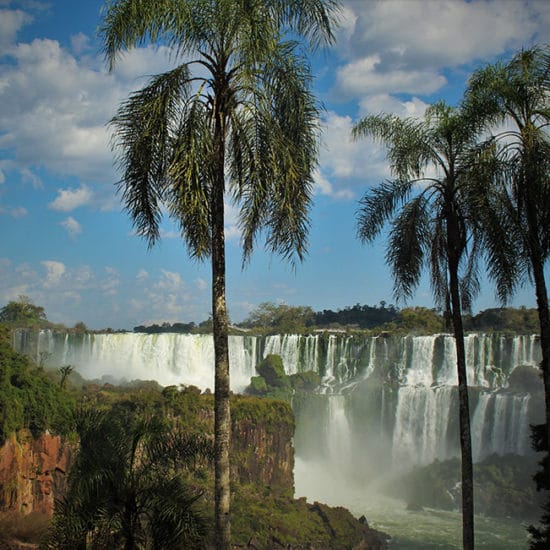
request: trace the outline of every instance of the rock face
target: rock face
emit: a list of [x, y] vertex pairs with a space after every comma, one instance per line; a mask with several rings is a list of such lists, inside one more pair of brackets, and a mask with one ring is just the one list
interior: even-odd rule
[[26, 433], [20, 433], [9, 438], [0, 449], [0, 512], [15, 512], [25, 515], [35, 512], [52, 517], [55, 499], [61, 497], [65, 489], [65, 479], [74, 451], [74, 445], [68, 443], [64, 438], [47, 433], [35, 438]]
[[241, 483], [260, 483], [274, 489], [279, 488], [292, 494], [294, 490], [294, 480], [293, 476], [294, 462], [294, 450], [292, 444], [293, 429], [287, 424], [281, 425], [280, 429], [273, 431], [260, 424], [247, 419], [240, 421], [233, 426], [233, 452], [234, 458], [233, 463], [234, 477], [239, 479]]
[[[310, 504], [304, 499], [294, 499], [294, 450], [292, 444], [294, 421], [291, 408], [285, 403], [263, 399], [238, 396], [234, 398], [232, 465], [235, 484], [234, 516], [232, 522], [234, 541], [233, 547], [266, 550], [280, 548], [291, 550], [381, 550], [386, 548], [386, 536], [369, 528], [365, 521], [359, 521], [343, 508], [332, 508], [320, 503]], [[63, 496], [66, 486], [66, 475], [77, 449], [77, 444], [47, 433], [34, 439], [27, 433], [20, 433], [9, 438], [0, 449], [0, 516], [4, 513], [13, 513], [25, 516], [34, 513], [52, 517], [55, 500]], [[15, 538], [6, 542], [6, 548], [20, 548]], [[203, 414], [203, 421], [208, 425], [210, 414]], [[258, 522], [265, 522], [260, 531]]]

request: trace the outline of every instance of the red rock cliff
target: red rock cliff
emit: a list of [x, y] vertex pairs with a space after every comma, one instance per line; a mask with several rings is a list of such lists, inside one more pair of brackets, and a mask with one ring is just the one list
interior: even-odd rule
[[65, 438], [46, 433], [34, 439], [28, 433], [20, 433], [17, 437], [14, 435], [8, 439], [0, 449], [0, 512], [17, 512], [23, 514], [35, 512], [52, 515], [55, 499], [61, 497], [64, 492], [66, 474], [74, 452], [74, 445], [68, 443]]

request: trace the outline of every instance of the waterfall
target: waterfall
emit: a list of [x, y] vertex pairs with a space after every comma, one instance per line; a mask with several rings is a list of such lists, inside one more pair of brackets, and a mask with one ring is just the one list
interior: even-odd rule
[[431, 388], [411, 386], [403, 386], [399, 391], [392, 450], [392, 462], [395, 467], [407, 469], [411, 465], [426, 465], [431, 463], [435, 460], [445, 460], [456, 454], [456, 449], [447, 442], [448, 427], [451, 410], [451, 399], [452, 387]]
[[[459, 456], [456, 385], [456, 354], [454, 338], [448, 335], [416, 336], [315, 335], [229, 336], [232, 391], [241, 392], [247, 386], [258, 362], [269, 354], [281, 355], [287, 374], [314, 370], [322, 376], [324, 393], [301, 401], [302, 410], [297, 410], [296, 455], [317, 455], [335, 468], [341, 468], [342, 458], [352, 460], [356, 473], [377, 463], [401, 468]], [[73, 365], [84, 378], [111, 380], [155, 380], [164, 385], [192, 384], [204, 389], [214, 387], [214, 357], [213, 338], [209, 335], [173, 334], [72, 334], [44, 331], [37, 333], [22, 332], [14, 334], [14, 346], [53, 367]], [[474, 460], [478, 461], [493, 453], [529, 454], [529, 423], [536, 423], [542, 409], [540, 395], [516, 393], [508, 387], [510, 374], [520, 365], [536, 366], [542, 357], [537, 336], [469, 334], [465, 339], [468, 381], [473, 391], [471, 403]]]

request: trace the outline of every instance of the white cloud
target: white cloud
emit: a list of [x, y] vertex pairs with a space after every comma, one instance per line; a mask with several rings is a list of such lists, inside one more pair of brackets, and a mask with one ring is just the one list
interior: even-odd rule
[[93, 192], [87, 185], [82, 185], [76, 189], [59, 189], [57, 197], [48, 206], [53, 210], [65, 212], [69, 212], [79, 207], [89, 204], [93, 197]]
[[39, 176], [34, 173], [30, 168], [24, 167], [21, 171], [22, 182], [32, 185], [33, 188], [38, 189], [42, 188], [42, 182]]
[[78, 55], [91, 49], [90, 42], [90, 38], [81, 32], [77, 34], [72, 36], [71, 37], [71, 48], [74, 53]]
[[201, 278], [197, 278], [195, 281], [196, 288], [201, 291], [205, 290], [208, 286], [206, 281], [205, 280]]
[[476, 61], [493, 61], [495, 57], [535, 42], [544, 43], [550, 41], [550, 4], [543, 0], [529, 0], [522, 2], [511, 0], [441, 0], [430, 2], [423, 0], [345, 0], [344, 27], [340, 34], [337, 50], [345, 63], [338, 68], [334, 92], [340, 96], [360, 98], [370, 94], [406, 93], [413, 94], [431, 94], [446, 84], [446, 73], [449, 69], [466, 68]]
[[154, 284], [154, 289], [168, 290], [176, 292], [182, 289], [183, 282], [179, 273], [166, 270], [162, 269], [161, 271], [162, 275], [160, 280]]
[[[106, 123], [111, 119], [120, 103], [127, 98], [131, 91], [142, 86], [145, 81], [144, 76], [163, 71], [169, 67], [166, 48], [138, 48], [129, 53], [113, 73], [108, 74], [99, 55], [80, 58], [60, 46], [56, 40], [36, 39], [29, 43], [19, 43], [8, 50], [9, 60], [0, 64], [0, 126], [4, 130], [0, 140], [0, 147], [10, 150], [17, 168], [29, 170], [31, 166], [40, 166], [57, 175], [75, 176], [82, 181], [103, 183], [117, 181], [113, 165], [113, 155], [109, 145], [110, 135]], [[79, 33], [72, 38], [72, 50], [75, 54], [85, 48], [88, 38]]]
[[393, 113], [402, 117], [423, 117], [426, 110], [430, 105], [415, 97], [408, 101], [402, 101], [395, 97], [388, 94], [375, 94], [367, 97], [360, 102], [360, 113], [362, 117], [368, 114]]
[[387, 61], [394, 64], [401, 63], [411, 66], [457, 66], [501, 54], [504, 50], [519, 48], [537, 34], [548, 37], [547, 23], [550, 14], [545, 0], [521, 2], [513, 0], [474, 0], [467, 2], [460, 0], [439, 0], [433, 3], [422, 0], [393, 0], [389, 1], [348, 1], [347, 5], [357, 16], [355, 28], [351, 37], [352, 55], [365, 52], [382, 52]]
[[239, 213], [238, 207], [230, 203], [225, 203], [224, 208], [225, 206], [225, 236], [226, 240], [240, 240], [242, 233], [238, 225]]
[[62, 262], [51, 260], [46, 260], [41, 262], [42, 266], [46, 268], [46, 278], [43, 284], [44, 288], [52, 288], [57, 286], [60, 284], [61, 280], [66, 272], [66, 266]]
[[149, 279], [149, 273], [144, 269], [140, 269], [137, 274], [136, 277], [136, 281], [137, 279], [138, 283], [143, 283]]
[[380, 56], [374, 55], [349, 63], [337, 71], [336, 82], [338, 92], [348, 97], [358, 97], [367, 94], [387, 92], [394, 93], [430, 94], [444, 86], [447, 82], [445, 77], [432, 70], [413, 70], [399, 69], [383, 70]]
[[114, 268], [110, 266], [105, 266], [104, 270], [106, 277], [103, 281], [100, 286], [101, 290], [105, 295], [110, 296], [114, 296], [118, 294], [118, 290], [120, 285], [120, 277], [118, 271]]
[[0, 206], [0, 215], [5, 214], [3, 215], [8, 215], [15, 219], [18, 219], [24, 217], [28, 215], [28, 211], [26, 208], [22, 207], [13, 207], [15, 208], [8, 207], [4, 207]]
[[82, 228], [79, 222], [72, 217], [73, 216], [69, 216], [59, 224], [66, 230], [68, 234], [72, 239], [76, 239], [76, 237], [82, 233]]
[[354, 199], [354, 194], [351, 190], [343, 189], [335, 191], [333, 185], [319, 170], [315, 170], [314, 179], [316, 187], [319, 192], [324, 195], [330, 196], [337, 199]]
[[388, 173], [384, 150], [369, 140], [352, 141], [351, 132], [354, 123], [350, 116], [342, 116], [330, 110], [323, 121], [324, 130], [323, 141], [320, 157], [321, 176], [315, 180], [322, 193], [331, 195], [341, 198], [351, 198], [353, 187], [359, 185], [363, 186], [366, 179], [379, 179], [387, 177]]
[[26, 24], [32, 21], [32, 17], [28, 14], [20, 10], [0, 9], [0, 49], [4, 49], [13, 44], [20, 29]]

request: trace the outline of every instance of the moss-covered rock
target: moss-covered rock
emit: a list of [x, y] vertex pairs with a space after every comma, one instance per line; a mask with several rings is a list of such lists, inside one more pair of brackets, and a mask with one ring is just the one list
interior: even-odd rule
[[265, 379], [261, 376], [252, 376], [251, 379], [250, 385], [247, 390], [247, 394], [248, 393], [252, 395], [262, 396], [266, 395], [268, 391], [268, 387]]
[[290, 382], [284, 370], [284, 366], [281, 357], [278, 355], [270, 354], [265, 357], [260, 364], [257, 365], [256, 369], [259, 375], [265, 379], [267, 386], [272, 387], [290, 387]]
[[308, 371], [304, 372], [298, 373], [293, 374], [288, 377], [292, 388], [296, 391], [302, 391], [309, 392], [313, 391], [318, 388], [321, 382], [321, 378], [319, 374], [313, 371]]
[[346, 509], [339, 507], [332, 507], [319, 503], [309, 504], [305, 498], [295, 499], [265, 495], [260, 498], [246, 487], [242, 487], [234, 494], [233, 507], [232, 535], [234, 547], [264, 549], [285, 548], [290, 549], [343, 550], [348, 549], [381, 550], [387, 547], [385, 535], [369, 528], [366, 522], [360, 522]]
[[[494, 517], [512, 517], [530, 519], [537, 517], [542, 503], [540, 494], [536, 492], [532, 479], [536, 466], [536, 458], [513, 455], [500, 456], [492, 455], [474, 466], [474, 490], [476, 513]], [[437, 461], [430, 465], [414, 469], [386, 487], [386, 491], [392, 496], [405, 499], [409, 509], [420, 509], [425, 507], [449, 510], [459, 509], [461, 500], [460, 491], [460, 461], [457, 458], [441, 462]]]

